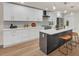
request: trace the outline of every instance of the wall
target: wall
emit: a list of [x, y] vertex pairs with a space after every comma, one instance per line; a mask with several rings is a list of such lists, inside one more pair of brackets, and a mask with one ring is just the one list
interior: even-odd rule
[[65, 20], [69, 20], [69, 24], [70, 26], [68, 27], [73, 27], [74, 31], [79, 32], [79, 12], [76, 12], [72, 15], [69, 14], [65, 15], [64, 19], [65, 17]]
[[60, 14], [59, 11], [55, 11], [57, 12], [48, 12], [48, 15], [51, 17], [47, 20], [52, 21], [53, 21], [53, 28], [57, 27], [56, 26], [56, 22], [58, 17], [61, 18], [65, 17], [64, 16], [62, 12], [60, 10]]
[[22, 28], [24, 24], [32, 24], [30, 23], [34, 22], [38, 25], [36, 26], [49, 25], [49, 22], [53, 22], [53, 27], [55, 27], [56, 23], [56, 19], [57, 17], [56, 12], [47, 12], [47, 15], [51, 16], [47, 18], [48, 17], [44, 18], [43, 17], [43, 21], [5, 21], [4, 24], [4, 28], [9, 28], [10, 26], [10, 24], [14, 24], [17, 25], [17, 26]]
[[[79, 12], [74, 12], [74, 14], [73, 15], [67, 14], [63, 16], [64, 18], [64, 23], [66, 26], [66, 20], [69, 20], [69, 27], [72, 27], [74, 30], [73, 31], [79, 32]], [[55, 12], [48, 12], [48, 15], [50, 15], [49, 21], [53, 21], [54, 23], [54, 27], [56, 24], [57, 13]]]
[[[44, 21], [40, 22], [42, 21], [26, 21], [22, 22], [18, 21], [14, 22], [4, 22], [4, 28], [9, 28], [10, 24], [12, 23], [16, 25], [17, 25], [17, 26], [22, 28], [24, 25], [25, 24], [29, 24], [29, 25], [33, 22], [35, 22], [36, 23], [38, 27], [49, 23], [49, 21], [53, 21], [55, 27], [56, 23], [56, 19], [57, 17], [55, 12], [50, 12], [47, 14], [51, 17], [47, 19], [49, 20], [47, 22], [44, 18]], [[79, 12], [75, 13], [73, 14], [75, 15], [72, 15], [68, 14], [64, 16], [65, 24], [67, 19], [68, 21], [69, 19], [69, 27], [73, 27], [74, 29], [74, 31], [78, 31], [79, 33], [79, 27], [78, 29], [79, 23]], [[46, 22], [45, 23], [45, 21], [46, 21]]]
[[55, 28], [56, 24], [56, 21], [57, 17], [56, 12], [49, 12], [46, 14], [50, 16], [48, 20], [48, 21], [53, 22], [53, 24], [52, 28]]
[[3, 39], [3, 30], [2, 32], [3, 24], [3, 6], [1, 2], [0, 5], [0, 45], [4, 44], [2, 43]]

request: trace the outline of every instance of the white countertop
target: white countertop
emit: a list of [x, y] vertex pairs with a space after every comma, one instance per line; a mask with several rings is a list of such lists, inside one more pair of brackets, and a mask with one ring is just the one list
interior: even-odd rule
[[5, 30], [21, 30], [32, 29], [37, 29], [35, 28], [14, 28], [12, 29], [8, 28], [6, 29], [2, 29]]
[[39, 31], [50, 35], [55, 34], [66, 31], [71, 30], [73, 30], [73, 28], [66, 28], [64, 29], [59, 30], [51, 29], [45, 30], [41, 30]]
[[18, 30], [27, 29], [25, 28], [18, 28], [12, 29], [9, 28], [5, 29], [2, 30]]
[[4, 31], [15, 30], [22, 30], [33, 29], [38, 29], [42, 27], [29, 27], [27, 28], [12, 28], [14, 29], [7, 28], [3, 29]]

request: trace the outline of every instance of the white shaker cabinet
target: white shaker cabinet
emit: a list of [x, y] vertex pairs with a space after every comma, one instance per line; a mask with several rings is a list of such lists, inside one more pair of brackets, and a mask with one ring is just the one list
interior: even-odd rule
[[[30, 12], [29, 22], [30, 21], [42, 21], [42, 17], [43, 13], [42, 10], [39, 10], [31, 8], [29, 12]], [[28, 19], [27, 18], [27, 20], [28, 20]]]
[[[26, 34], [24, 34], [25, 31], [24, 30], [14, 30], [14, 29], [13, 30], [6, 30], [6, 31], [5, 30], [3, 35], [4, 35], [4, 39], [3, 39], [3, 46], [5, 48], [5, 47], [12, 46], [12, 45], [15, 45], [19, 43], [27, 41], [25, 40], [24, 35], [26, 35], [27, 38], [27, 30], [26, 30]], [[23, 33], [23, 34], [22, 34]]]
[[4, 8], [4, 12], [3, 10], [4, 14], [4, 20], [7, 21], [42, 21], [42, 14], [43, 14], [42, 10], [40, 10], [32, 8], [19, 5], [9, 3], [5, 3], [3, 4]]
[[14, 9], [12, 4], [9, 4], [3, 3], [3, 19], [6, 21], [13, 21], [14, 19]]
[[10, 31], [4, 31], [3, 34], [3, 46], [4, 48], [10, 46], [14, 44], [16, 39], [16, 33], [12, 30]]
[[38, 29], [29, 29], [28, 31], [28, 35], [29, 39], [38, 39], [39, 37], [39, 33]]
[[26, 21], [26, 17], [28, 17], [28, 15], [26, 15], [28, 11], [27, 12], [26, 7], [17, 5], [14, 5], [13, 9], [14, 7], [14, 21]]
[[12, 29], [8, 30], [4, 30], [3, 35], [3, 46], [4, 48], [7, 47], [18, 44], [19, 43], [30, 41], [34, 39], [40, 38], [39, 37], [39, 31], [36, 29]]

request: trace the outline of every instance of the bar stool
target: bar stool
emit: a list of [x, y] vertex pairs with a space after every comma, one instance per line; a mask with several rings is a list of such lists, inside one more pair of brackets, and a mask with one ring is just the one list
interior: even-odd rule
[[[59, 36], [59, 39], [61, 39], [65, 41], [66, 43], [65, 42], [65, 47], [67, 50], [66, 51], [67, 53], [64, 53], [63, 50], [62, 52], [60, 48], [62, 47], [59, 48], [59, 52], [63, 53], [64, 55], [68, 55], [68, 50], [69, 50], [68, 45], [68, 41], [71, 40], [72, 36], [68, 34], [67, 36], [67, 34], [65, 35]], [[72, 48], [72, 47], [71, 46], [71, 48]]]
[[[72, 45], [73, 47], [77, 47], [77, 46], [79, 43], [78, 37], [78, 33], [76, 32], [70, 32], [72, 33], [68, 33], [72, 36], [72, 41], [71, 39]], [[74, 44], [76, 45], [73, 45]]]

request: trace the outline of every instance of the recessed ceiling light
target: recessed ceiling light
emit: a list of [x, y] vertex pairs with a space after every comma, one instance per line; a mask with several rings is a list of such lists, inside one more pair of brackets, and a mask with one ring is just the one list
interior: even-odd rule
[[56, 6], [53, 6], [53, 10], [57, 9], [56, 8]]

